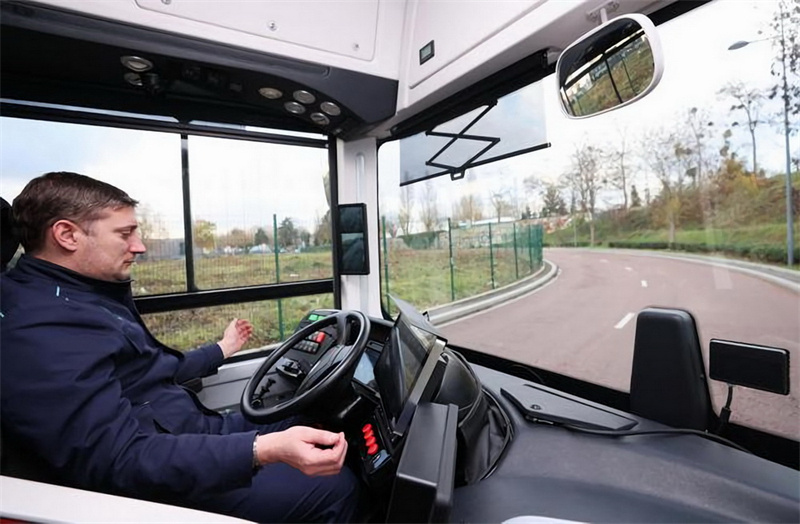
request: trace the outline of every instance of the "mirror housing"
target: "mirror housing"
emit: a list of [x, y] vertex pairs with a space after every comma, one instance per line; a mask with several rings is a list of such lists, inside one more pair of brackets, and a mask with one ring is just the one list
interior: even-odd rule
[[646, 16], [638, 14], [620, 16], [601, 25], [585, 35], [562, 52], [557, 63], [556, 72], [562, 110], [569, 118], [581, 118], [600, 114], [628, 105], [652, 91], [659, 82], [663, 72], [663, 54], [655, 26]]

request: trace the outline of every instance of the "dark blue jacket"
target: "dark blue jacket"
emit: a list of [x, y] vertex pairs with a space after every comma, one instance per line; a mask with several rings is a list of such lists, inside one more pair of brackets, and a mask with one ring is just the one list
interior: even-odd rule
[[42, 458], [63, 481], [78, 487], [146, 498], [197, 498], [209, 493], [249, 486], [252, 478], [252, 445], [256, 432], [253, 426], [242, 422], [241, 416], [226, 418], [206, 409], [179, 383], [214, 372], [224, 358], [217, 343], [183, 354], [165, 347], [148, 332], [134, 306], [129, 282], [108, 282], [91, 279], [39, 259], [25, 256], [0, 281], [0, 412], [3, 430]]

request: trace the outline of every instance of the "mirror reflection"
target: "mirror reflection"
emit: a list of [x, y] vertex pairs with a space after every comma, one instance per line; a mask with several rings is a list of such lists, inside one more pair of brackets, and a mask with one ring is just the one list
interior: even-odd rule
[[339, 208], [339, 223], [338, 227], [341, 246], [339, 258], [339, 268], [341, 274], [348, 274], [360, 275], [369, 274], [369, 263], [367, 253], [366, 206], [362, 204], [341, 204]]
[[574, 117], [588, 116], [627, 104], [652, 89], [657, 81], [654, 55], [650, 37], [638, 20], [627, 17], [621, 17], [608, 23], [567, 49], [559, 59], [558, 68], [559, 89], [562, 106], [567, 114]]

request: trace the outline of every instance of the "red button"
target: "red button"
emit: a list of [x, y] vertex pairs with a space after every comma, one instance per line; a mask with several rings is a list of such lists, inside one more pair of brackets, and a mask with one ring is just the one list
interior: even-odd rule
[[372, 446], [376, 444], [376, 440], [374, 436], [370, 436], [365, 439], [365, 443], [367, 446], [368, 447]]
[[318, 343], [322, 343], [324, 341], [325, 337], [325, 333], [323, 332], [318, 332], [314, 338], [314, 341]]
[[378, 444], [373, 444], [369, 446], [368, 445], [367, 452], [369, 455], [373, 455], [377, 453], [379, 449], [377, 445]]
[[362, 427], [362, 432], [365, 433], [372, 432], [372, 425], [368, 423]]

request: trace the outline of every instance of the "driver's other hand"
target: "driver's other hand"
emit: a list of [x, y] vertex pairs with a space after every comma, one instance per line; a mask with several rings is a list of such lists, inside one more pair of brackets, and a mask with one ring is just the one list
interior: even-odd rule
[[339, 473], [343, 465], [347, 449], [347, 443], [343, 433], [335, 433], [303, 426], [295, 426], [282, 431], [259, 436], [257, 443], [257, 452], [260, 464], [265, 464], [277, 462], [283, 462], [310, 476], [333, 475]]
[[223, 338], [218, 343], [223, 352], [224, 358], [228, 358], [241, 350], [244, 345], [250, 338], [253, 332], [253, 328], [250, 322], [245, 319], [233, 319], [224, 331]]

